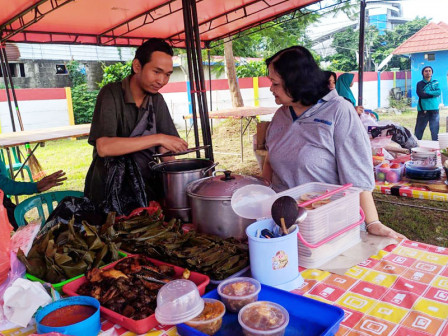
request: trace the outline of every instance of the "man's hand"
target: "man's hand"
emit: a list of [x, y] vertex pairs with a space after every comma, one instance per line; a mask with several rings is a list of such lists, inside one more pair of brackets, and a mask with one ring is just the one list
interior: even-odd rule
[[45, 177], [38, 182], [37, 181], [37, 186], [38, 192], [42, 192], [50, 189], [56, 186], [59, 186], [63, 184], [63, 183], [67, 178], [66, 179], [65, 174], [66, 173], [61, 170], [60, 170], [50, 175]]
[[364, 109], [363, 106], [356, 106], [355, 109], [359, 116], [360, 115], [364, 113]]
[[162, 137], [160, 142], [162, 147], [163, 147], [169, 151], [171, 151], [175, 153], [177, 152], [181, 152], [187, 150], [188, 146], [188, 143], [184, 140], [176, 136], [168, 135], [164, 134], [160, 134], [158, 135]]

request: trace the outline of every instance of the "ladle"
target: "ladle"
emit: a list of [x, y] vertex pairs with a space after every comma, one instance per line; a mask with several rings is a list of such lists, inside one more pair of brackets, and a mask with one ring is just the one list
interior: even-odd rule
[[307, 210], [297, 205], [297, 201], [293, 198], [289, 196], [282, 196], [277, 199], [273, 202], [271, 209], [272, 217], [275, 223], [280, 226], [281, 230], [284, 235], [288, 234], [288, 230], [294, 223], [303, 221], [307, 215]]

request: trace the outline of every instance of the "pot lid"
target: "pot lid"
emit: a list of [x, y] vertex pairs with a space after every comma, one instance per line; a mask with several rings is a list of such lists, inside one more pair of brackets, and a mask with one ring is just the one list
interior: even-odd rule
[[233, 174], [230, 170], [224, 171], [217, 171], [214, 173], [223, 172], [225, 175], [216, 175], [212, 177], [205, 178], [194, 181], [187, 186], [187, 193], [192, 196], [210, 198], [228, 198], [230, 199], [234, 192], [243, 186], [256, 184], [259, 185], [264, 185], [268, 186], [269, 184], [265, 179], [258, 177]]

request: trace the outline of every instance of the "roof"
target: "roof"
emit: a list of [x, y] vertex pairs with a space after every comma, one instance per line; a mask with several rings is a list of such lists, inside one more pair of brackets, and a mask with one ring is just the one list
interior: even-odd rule
[[425, 52], [434, 51], [448, 50], [448, 24], [441, 22], [437, 24], [435, 23], [430, 23], [424, 27], [408, 39], [393, 51], [393, 54], [399, 55], [400, 54], [409, 54]]
[[[88, 44], [108, 46], [138, 46], [149, 37], [157, 37], [172, 41], [173, 47], [185, 47], [185, 39], [182, 0], [134, 0], [130, 1], [116, 0], [15, 0], [13, 1], [2, 1], [0, 16], [0, 42], [60, 43], [71, 44]], [[249, 28], [265, 23], [289, 13], [303, 14], [298, 9], [316, 3], [315, 10], [323, 9], [341, 2], [340, 0], [332, 0], [321, 5], [320, 0], [195, 0], [201, 42], [218, 40], [227, 36], [231, 36]]]

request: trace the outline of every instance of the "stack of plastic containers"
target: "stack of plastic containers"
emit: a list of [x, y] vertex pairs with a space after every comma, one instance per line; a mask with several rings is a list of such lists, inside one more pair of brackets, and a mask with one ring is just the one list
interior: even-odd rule
[[[358, 188], [351, 187], [327, 197], [327, 203], [315, 208], [306, 210], [308, 211], [307, 218], [299, 224], [299, 238], [298, 242], [299, 254], [299, 265], [308, 268], [313, 268], [318, 267], [340, 254], [349, 248], [360, 242], [360, 225], [363, 222], [360, 219], [360, 204], [359, 195], [362, 190]], [[306, 194], [323, 195], [341, 188], [341, 186], [315, 182], [309, 183], [290, 189], [278, 194], [278, 197], [286, 195], [290, 196], [298, 200], [299, 205], [304, 202], [300, 197]]]

